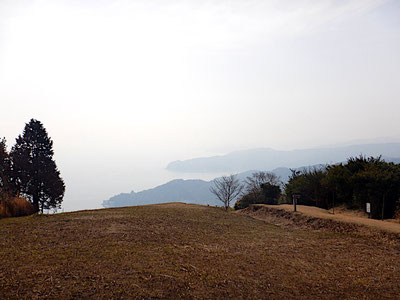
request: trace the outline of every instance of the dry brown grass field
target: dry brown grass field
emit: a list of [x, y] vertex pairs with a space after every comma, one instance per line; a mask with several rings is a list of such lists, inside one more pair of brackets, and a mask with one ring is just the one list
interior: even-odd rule
[[87, 298], [100, 299], [119, 298], [156, 299], [161, 298], [180, 299], [236, 299], [240, 298], [257, 299], [344, 299], [397, 299], [400, 294], [400, 243], [396, 239], [372, 238], [359, 232], [334, 232], [284, 226], [276, 226], [244, 214], [227, 213], [217, 208], [176, 203], [172, 204], [119, 208], [4, 219], [0, 220], [0, 299], [16, 298], [69, 299]]

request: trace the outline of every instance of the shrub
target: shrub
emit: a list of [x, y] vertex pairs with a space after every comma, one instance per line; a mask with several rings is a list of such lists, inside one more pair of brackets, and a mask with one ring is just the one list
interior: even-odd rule
[[235, 203], [234, 208], [236, 210], [238, 210], [243, 209], [247, 207], [255, 202], [253, 196], [249, 194], [246, 194]]
[[278, 199], [280, 198], [281, 194], [281, 190], [279, 186], [273, 184], [267, 183], [261, 185], [261, 186], [263, 197], [261, 204], [262, 203], [275, 205], [278, 204]]
[[31, 214], [35, 211], [31, 203], [24, 198], [22, 197], [14, 197], [6, 200], [1, 201], [0, 204], [0, 218], [9, 217], [13, 217], [26, 216]]
[[236, 210], [242, 209], [247, 207], [252, 204], [274, 204], [272, 205], [278, 204], [278, 200], [281, 194], [281, 190], [279, 186], [268, 183], [263, 183], [258, 190], [254, 190], [244, 195], [235, 203], [234, 208]]

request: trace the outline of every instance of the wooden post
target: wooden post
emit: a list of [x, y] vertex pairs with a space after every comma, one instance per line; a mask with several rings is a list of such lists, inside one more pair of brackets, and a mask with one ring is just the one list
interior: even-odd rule
[[297, 199], [296, 195], [292, 195], [293, 199], [293, 208], [295, 213], [297, 210], [297, 206], [296, 208], [297, 203]]

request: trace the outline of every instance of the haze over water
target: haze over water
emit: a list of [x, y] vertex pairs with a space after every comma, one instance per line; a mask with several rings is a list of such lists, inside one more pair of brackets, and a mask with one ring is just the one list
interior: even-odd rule
[[55, 158], [66, 184], [66, 192], [63, 207], [68, 210], [100, 207], [102, 201], [121, 192], [138, 191], [156, 186], [174, 178], [200, 178], [209, 180], [220, 174], [175, 174], [163, 170], [170, 161], [222, 154], [236, 150], [264, 147], [279, 149], [306, 148], [355, 140], [400, 136], [398, 116], [400, 109], [400, 2], [395, 0], [243, 1], [108, 1], [0, 1], [0, 137], [5, 136], [10, 148], [30, 118], [41, 120], [54, 142]]

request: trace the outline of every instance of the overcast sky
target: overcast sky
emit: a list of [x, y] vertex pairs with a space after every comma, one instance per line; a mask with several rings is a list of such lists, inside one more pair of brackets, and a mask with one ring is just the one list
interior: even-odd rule
[[172, 176], [160, 171], [169, 161], [224, 153], [234, 150], [258, 147], [285, 149], [303, 148], [378, 137], [400, 137], [400, 1], [370, 0], [263, 1], [259, 0], [177, 1], [55, 1], [24, 1], [0, 0], [0, 136], [5, 136], [10, 147], [29, 119], [35, 118], [43, 122], [54, 142], [56, 160], [68, 187], [64, 203], [67, 209], [92, 207], [116, 193], [147, 188], [160, 184]]

